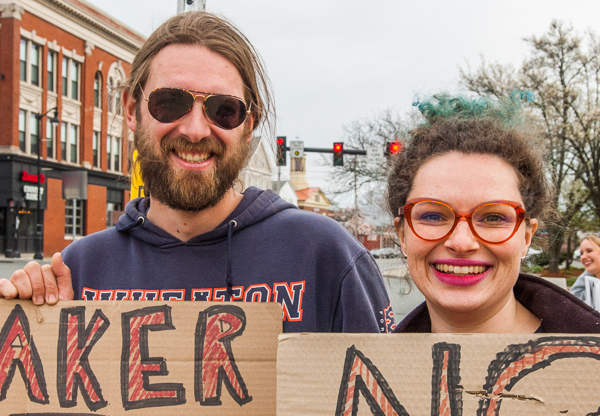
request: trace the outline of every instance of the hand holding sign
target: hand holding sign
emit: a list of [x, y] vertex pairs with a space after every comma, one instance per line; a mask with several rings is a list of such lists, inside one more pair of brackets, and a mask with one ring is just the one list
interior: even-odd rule
[[70, 269], [64, 264], [60, 253], [55, 253], [52, 258], [50, 265], [41, 265], [35, 261], [29, 262], [24, 268], [14, 272], [10, 280], [4, 279], [0, 279], [0, 298], [15, 299], [13, 298], [26, 299], [32, 299], [35, 305], [40, 305], [45, 303], [54, 304], [59, 300], [72, 300], [74, 297], [72, 286]]

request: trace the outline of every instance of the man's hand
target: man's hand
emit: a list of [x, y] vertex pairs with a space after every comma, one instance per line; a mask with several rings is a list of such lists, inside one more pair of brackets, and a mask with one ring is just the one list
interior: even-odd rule
[[12, 299], [16, 298], [23, 299], [32, 299], [34, 304], [41, 305], [45, 303], [54, 304], [59, 300], [72, 300], [74, 296], [72, 285], [70, 269], [64, 264], [60, 253], [55, 253], [52, 258], [50, 265], [41, 265], [34, 261], [30, 262], [22, 269], [15, 271], [9, 280], [5, 279], [0, 279], [0, 298]]

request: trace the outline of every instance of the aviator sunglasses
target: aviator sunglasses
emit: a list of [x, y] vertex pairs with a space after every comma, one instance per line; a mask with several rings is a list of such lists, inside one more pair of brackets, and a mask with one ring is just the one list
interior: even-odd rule
[[247, 107], [245, 102], [240, 98], [229, 95], [207, 93], [175, 88], [158, 88], [154, 90], [146, 97], [140, 85], [144, 98], [148, 103], [148, 109], [153, 118], [162, 123], [171, 123], [181, 118], [191, 111], [197, 97], [202, 97], [204, 102], [203, 107], [205, 113], [212, 122], [219, 127], [228, 130], [233, 129], [241, 125], [245, 120], [250, 111], [251, 105]]

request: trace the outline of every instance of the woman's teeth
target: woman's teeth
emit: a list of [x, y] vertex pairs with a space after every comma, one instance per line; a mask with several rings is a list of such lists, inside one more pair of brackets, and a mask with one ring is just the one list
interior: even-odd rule
[[208, 159], [210, 155], [206, 153], [200, 153], [202, 154], [194, 153], [196, 154], [189, 153], [177, 152], [178, 157], [185, 161], [189, 163], [199, 163], [204, 161]]
[[456, 275], [467, 275], [483, 273], [489, 266], [455, 266], [447, 264], [433, 264], [437, 271], [452, 273]]

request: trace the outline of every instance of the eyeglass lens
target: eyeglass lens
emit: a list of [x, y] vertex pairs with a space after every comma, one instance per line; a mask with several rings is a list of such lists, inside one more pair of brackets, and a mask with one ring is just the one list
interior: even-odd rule
[[[516, 209], [510, 205], [495, 203], [493, 204], [487, 204], [477, 208], [472, 215], [472, 224], [476, 233], [480, 238], [489, 242], [500, 242], [505, 240], [510, 237], [514, 230], [518, 219]], [[420, 237], [427, 240], [434, 240], [442, 238], [450, 232], [455, 221], [455, 213], [450, 207], [443, 204], [431, 201], [423, 201], [415, 204], [411, 211], [411, 223], [416, 234]]]
[[[189, 112], [193, 107], [195, 100], [195, 96], [191, 93], [187, 91], [178, 89], [160, 88], [152, 92], [148, 99], [148, 108], [151, 115], [158, 121], [164, 123], [169, 123], [178, 120]], [[225, 95], [213, 95], [207, 97], [204, 101], [205, 110], [208, 117], [218, 126], [225, 129], [232, 129], [237, 127], [243, 123], [246, 117], [246, 106], [241, 100]]]

